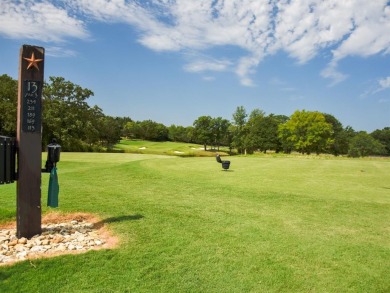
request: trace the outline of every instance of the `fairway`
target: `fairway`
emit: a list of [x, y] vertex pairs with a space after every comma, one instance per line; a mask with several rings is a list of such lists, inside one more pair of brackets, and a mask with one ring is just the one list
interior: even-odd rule
[[[229, 171], [224, 171], [213, 157], [183, 157], [125, 153], [109, 154], [87, 153], [62, 153], [58, 168], [60, 188], [59, 212], [87, 212], [99, 215], [121, 240], [118, 248], [30, 261], [0, 267], [0, 292], [390, 292], [390, 159], [363, 159], [325, 158], [318, 156], [284, 157], [265, 156], [229, 157], [231, 164]], [[0, 186], [0, 222], [15, 220], [15, 194], [16, 184]], [[48, 174], [42, 174], [42, 203], [46, 203]], [[49, 212], [50, 208], [44, 207], [42, 212]]]

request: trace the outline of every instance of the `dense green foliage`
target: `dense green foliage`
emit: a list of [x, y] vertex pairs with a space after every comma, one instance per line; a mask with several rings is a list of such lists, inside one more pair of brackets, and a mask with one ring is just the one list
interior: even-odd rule
[[233, 147], [237, 149], [238, 153], [243, 154], [246, 148], [245, 141], [245, 137], [247, 133], [247, 128], [245, 127], [247, 122], [247, 114], [245, 109], [243, 106], [239, 106], [233, 114], [233, 123], [231, 128], [232, 136], [232, 143]]
[[[0, 292], [254, 292], [387, 292], [390, 287], [389, 208], [390, 168], [389, 159], [351, 159], [316, 156], [263, 154], [244, 157], [237, 156], [229, 158], [232, 162], [230, 171], [224, 171], [214, 158], [184, 158], [168, 156], [125, 154], [63, 153], [58, 168], [60, 185], [59, 212], [95, 212], [120, 239], [120, 245], [116, 249], [27, 261], [0, 268]], [[2, 185], [0, 189], [0, 221], [15, 220], [15, 185]], [[43, 203], [46, 197], [48, 174], [43, 174]], [[43, 206], [44, 213], [53, 210]]]
[[43, 125], [43, 136], [42, 141], [44, 145], [48, 144], [52, 138], [56, 138], [63, 148], [68, 151], [88, 151], [99, 150], [103, 148], [109, 148], [119, 140], [121, 136], [122, 119], [110, 117], [103, 114], [102, 110], [98, 106], [90, 107], [86, 100], [93, 95], [92, 91], [81, 87], [60, 77], [50, 77], [49, 82], [45, 84], [43, 92], [43, 111], [42, 115]]
[[[93, 92], [60, 77], [50, 77], [48, 82], [44, 84], [43, 95], [43, 111], [42, 115], [43, 127], [43, 148], [55, 137], [65, 151], [95, 151], [108, 150], [123, 137], [134, 139], [157, 141], [172, 141], [202, 144], [206, 151], [208, 146], [218, 149], [222, 146], [229, 147], [231, 153], [250, 154], [255, 152], [282, 151], [288, 153], [295, 151], [308, 154], [313, 153], [329, 153], [335, 155], [366, 156], [375, 155], [390, 155], [390, 131], [388, 126], [381, 130], [376, 130], [369, 135], [371, 139], [363, 139], [361, 132], [357, 132], [348, 126], [344, 128], [340, 122], [332, 115], [315, 111], [296, 110], [290, 117], [272, 114], [266, 115], [261, 109], [255, 109], [248, 115], [246, 109], [240, 105], [233, 114], [231, 122], [221, 117], [201, 116], [194, 121], [193, 125], [187, 127], [172, 125], [168, 127], [152, 120], [134, 121], [128, 117], [113, 117], [105, 115], [98, 106], [91, 107], [88, 103], [88, 98], [92, 96]], [[0, 79], [0, 134], [14, 136], [16, 132], [16, 114], [17, 82], [5, 74]]]
[[213, 118], [209, 116], [202, 116], [193, 122], [194, 128], [193, 133], [195, 142], [203, 145], [206, 152], [208, 145], [212, 146], [218, 149], [222, 145], [229, 145], [229, 134], [228, 130], [229, 126], [229, 121], [221, 117]]
[[390, 127], [385, 127], [384, 129], [380, 130], [376, 130], [370, 135], [378, 141], [382, 143], [382, 144], [385, 148], [385, 151], [387, 155], [390, 155]]
[[[91, 107], [86, 100], [93, 95], [92, 91], [81, 87], [60, 77], [50, 77], [49, 82], [45, 82], [42, 95], [42, 140], [43, 148], [54, 139], [67, 151], [97, 151], [110, 148], [120, 140], [122, 125], [130, 119], [128, 118], [115, 118], [104, 115], [101, 109], [97, 106]], [[6, 75], [1, 75], [0, 80], [0, 130], [2, 135], [16, 136], [17, 83], [18, 82]]]
[[287, 116], [286, 119], [282, 116], [277, 116], [272, 114], [268, 116], [265, 116], [265, 113], [261, 112], [255, 113], [257, 112], [253, 111], [250, 116], [246, 126], [247, 130], [247, 134], [245, 138], [245, 146], [249, 153], [252, 153], [256, 150], [266, 153], [268, 149], [269, 150], [274, 150], [278, 153], [282, 148], [282, 143], [278, 136], [278, 128], [283, 122], [288, 120]]
[[18, 85], [17, 81], [6, 75], [1, 75], [0, 78], [0, 134], [8, 136], [15, 136], [16, 131], [17, 113], [17, 99]]
[[352, 157], [362, 157], [367, 156], [373, 154], [377, 154], [379, 155], [385, 153], [385, 147], [377, 140], [376, 140], [371, 136], [365, 132], [361, 132], [354, 136], [351, 140], [350, 144], [349, 155]]
[[280, 129], [282, 144], [292, 145], [294, 149], [304, 154], [305, 153], [309, 154], [313, 152], [319, 154], [325, 152], [330, 144], [332, 143], [331, 135], [332, 131], [332, 125], [326, 122], [324, 115], [319, 112], [308, 112], [304, 111], [296, 111], [286, 123], [280, 125]]
[[129, 138], [156, 141], [166, 141], [169, 139], [168, 135], [169, 133], [167, 128], [163, 124], [155, 122], [151, 120], [146, 120], [139, 122], [138, 120], [137, 122], [131, 121], [127, 122], [124, 126], [123, 132], [124, 136]]

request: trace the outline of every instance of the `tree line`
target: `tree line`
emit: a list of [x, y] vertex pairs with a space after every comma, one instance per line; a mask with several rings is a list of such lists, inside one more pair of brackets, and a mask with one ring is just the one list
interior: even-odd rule
[[[55, 138], [65, 151], [101, 151], [110, 150], [121, 138], [138, 139], [157, 141], [172, 141], [202, 144], [205, 150], [213, 148], [219, 150], [220, 146], [229, 147], [231, 153], [246, 154], [271, 151], [289, 153], [296, 151], [303, 154], [320, 153], [327, 153], [335, 155], [348, 155], [354, 157], [374, 155], [390, 156], [390, 126], [370, 133], [363, 131], [356, 131], [349, 126], [345, 127], [332, 115], [315, 111], [296, 110], [290, 117], [284, 115], [268, 114], [259, 109], [254, 109], [249, 114], [243, 106], [238, 106], [233, 114], [230, 121], [221, 117], [201, 116], [194, 121], [193, 125], [187, 127], [176, 125], [167, 126], [151, 120], [134, 121], [129, 117], [113, 117], [104, 114], [101, 108], [97, 106], [90, 106], [87, 101], [95, 93], [60, 77], [49, 77], [49, 81], [44, 83], [42, 98], [42, 149]], [[5, 74], [0, 76], [0, 135], [16, 136], [17, 81]]]

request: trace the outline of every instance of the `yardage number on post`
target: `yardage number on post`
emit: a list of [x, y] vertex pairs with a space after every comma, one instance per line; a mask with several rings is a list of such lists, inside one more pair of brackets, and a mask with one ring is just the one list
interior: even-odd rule
[[25, 80], [23, 86], [23, 97], [22, 95], [23, 100], [22, 130], [25, 132], [36, 132], [41, 133], [41, 97], [42, 91], [41, 82], [37, 81]]

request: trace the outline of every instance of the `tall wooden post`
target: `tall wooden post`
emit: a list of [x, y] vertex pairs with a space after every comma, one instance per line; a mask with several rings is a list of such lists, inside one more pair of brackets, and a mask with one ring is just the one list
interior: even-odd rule
[[17, 133], [18, 159], [17, 202], [17, 238], [23, 237], [30, 238], [35, 235], [41, 233], [41, 159], [42, 155], [41, 148], [41, 130], [42, 94], [44, 70], [44, 48], [35, 46], [23, 45], [20, 51], [19, 66]]

